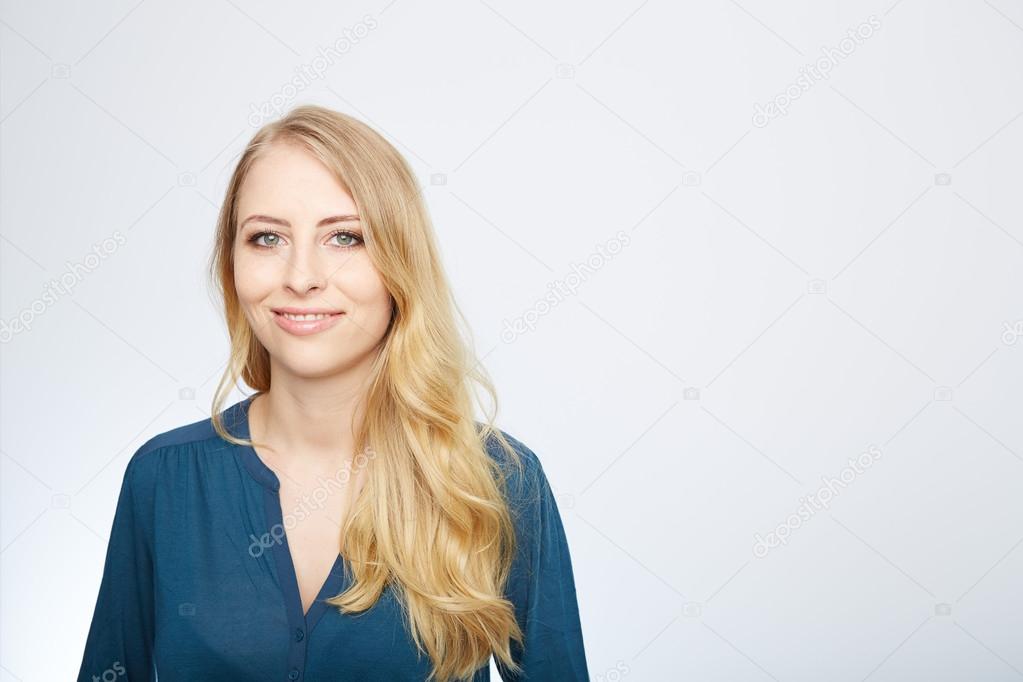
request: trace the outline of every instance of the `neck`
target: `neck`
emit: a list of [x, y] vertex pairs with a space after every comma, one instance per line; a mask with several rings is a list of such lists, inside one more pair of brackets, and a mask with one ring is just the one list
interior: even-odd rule
[[281, 382], [254, 398], [249, 407], [250, 436], [262, 445], [277, 464], [296, 474], [331, 474], [353, 459], [355, 447], [354, 427], [358, 428], [361, 417], [361, 401], [365, 392], [358, 386], [316, 392], [291, 390], [287, 383]]

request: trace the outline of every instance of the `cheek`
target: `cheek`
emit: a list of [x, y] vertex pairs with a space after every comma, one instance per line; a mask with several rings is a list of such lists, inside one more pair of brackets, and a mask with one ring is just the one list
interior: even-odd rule
[[234, 263], [234, 284], [241, 303], [246, 304], [256, 303], [263, 298], [279, 277], [276, 273], [272, 264], [265, 259], [253, 258], [243, 252], [236, 255]]
[[380, 275], [368, 260], [362, 260], [348, 264], [336, 283], [351, 302], [357, 306], [368, 309], [389, 308], [390, 304], [390, 296]]
[[346, 276], [336, 283], [351, 306], [351, 312], [365, 331], [374, 335], [383, 331], [387, 326], [390, 320], [392, 305], [391, 296], [374, 267], [347, 268]]

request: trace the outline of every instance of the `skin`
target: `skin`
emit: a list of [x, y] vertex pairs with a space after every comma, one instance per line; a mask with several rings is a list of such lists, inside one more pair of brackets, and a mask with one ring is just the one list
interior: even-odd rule
[[[338, 555], [341, 530], [348, 504], [363, 482], [360, 468], [352, 464], [355, 453], [351, 419], [362, 420], [358, 402], [364, 396], [372, 362], [382, 342], [391, 316], [392, 300], [361, 239], [362, 227], [357, 220], [317, 226], [328, 217], [358, 214], [356, 203], [332, 173], [306, 150], [292, 143], [278, 143], [254, 164], [240, 189], [238, 211], [240, 229], [234, 243], [234, 281], [241, 306], [260, 343], [268, 350], [271, 366], [272, 388], [252, 401], [249, 427], [254, 440], [269, 444], [256, 452], [279, 478], [282, 513], [302, 519], [286, 531], [305, 612], [317, 595]], [[346, 311], [332, 328], [307, 336], [294, 336], [278, 326], [272, 309], [286, 306]], [[351, 474], [348, 486], [324, 486], [323, 479], [338, 479], [338, 472], [346, 467]], [[287, 221], [287, 226], [248, 217], [256, 215]], [[322, 504], [310, 504], [310, 495], [322, 495], [329, 492]], [[341, 229], [357, 236], [336, 235]]]

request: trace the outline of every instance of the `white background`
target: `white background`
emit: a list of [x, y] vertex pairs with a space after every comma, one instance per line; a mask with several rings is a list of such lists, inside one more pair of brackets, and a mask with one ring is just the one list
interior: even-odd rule
[[[203, 277], [216, 215], [233, 162], [260, 123], [261, 102], [320, 103], [357, 116], [381, 131], [412, 162], [424, 188], [450, 277], [501, 395], [499, 424], [538, 453], [557, 495], [572, 551], [590, 671], [594, 680], [1023, 680], [1023, 206], [1023, 7], [1013, 0], [551, 3], [498, 1], [305, 3], [147, 0], [139, 3], [5, 2], [0, 10], [2, 349], [2, 680], [70, 680], [76, 674], [96, 595], [118, 487], [131, 452], [153, 435], [208, 416], [213, 388], [226, 360], [227, 334]], [[882, 455], [764, 557], [754, 555], [753, 545], [871, 445]], [[829, 77], [799, 82], [801, 73], [873, 16], [878, 27], [834, 61]], [[348, 35], [356, 37], [297, 93], [284, 86], [323, 63], [320, 51]], [[754, 124], [753, 113], [792, 85], [797, 92], [784, 115]], [[530, 314], [531, 331], [502, 339], [506, 323]], [[551, 282], [572, 286], [555, 306], [541, 304]], [[610, 258], [597, 251], [620, 231], [630, 243]], [[596, 267], [578, 278], [576, 267], [595, 254]], [[51, 283], [64, 275], [74, 286], [59, 293]]]

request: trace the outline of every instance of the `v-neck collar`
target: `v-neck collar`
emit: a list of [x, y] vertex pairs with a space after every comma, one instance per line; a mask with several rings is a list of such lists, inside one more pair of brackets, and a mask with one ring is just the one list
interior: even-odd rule
[[[339, 553], [308, 612], [304, 613], [293, 559], [288, 542], [279, 493], [280, 489], [280, 479], [264, 462], [250, 445], [237, 445], [238, 452], [246, 469], [264, 489], [265, 512], [269, 537], [274, 538], [272, 550], [291, 630], [297, 641], [304, 642], [305, 636], [311, 632], [329, 607], [326, 600], [340, 594], [347, 585], [347, 567], [343, 556]], [[256, 395], [252, 395], [230, 407], [225, 414], [225, 422], [233, 433], [244, 440], [251, 440], [248, 409]], [[270, 531], [282, 529], [276, 533]], [[281, 541], [276, 541], [278, 535]]]
[[[279, 492], [280, 484], [278, 477], [262, 460], [251, 446], [238, 446], [243, 463], [251, 475], [258, 483], [274, 492]], [[249, 409], [253, 400], [256, 396], [252, 395], [230, 407], [225, 412], [225, 424], [232, 428], [227, 429], [238, 437], [245, 440], [251, 440], [249, 417]]]

